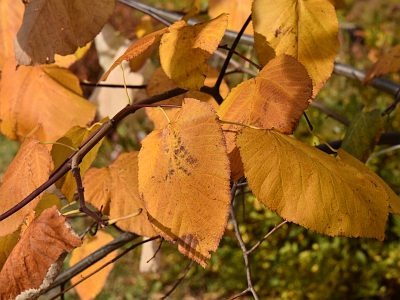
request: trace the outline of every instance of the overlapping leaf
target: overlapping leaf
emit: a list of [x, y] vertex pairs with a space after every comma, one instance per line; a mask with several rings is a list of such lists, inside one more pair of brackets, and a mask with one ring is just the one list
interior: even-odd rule
[[364, 79], [363, 84], [368, 84], [373, 78], [382, 76], [390, 73], [394, 73], [400, 70], [400, 44], [396, 46], [390, 51], [390, 52], [380, 58], [368, 71]]
[[86, 200], [100, 210], [103, 205], [103, 213], [109, 215], [110, 219], [116, 219], [136, 213], [139, 209], [143, 209], [140, 215], [123, 220], [117, 222], [118, 227], [124, 230], [136, 233], [138, 235], [151, 237], [157, 235], [149, 222], [143, 202], [140, 198], [138, 191], [138, 162], [137, 158], [138, 152], [122, 153], [114, 163], [107, 168], [95, 169], [97, 168], [90, 169], [84, 178], [83, 183], [86, 193]]
[[273, 58], [282, 54], [287, 54], [293, 56], [305, 66], [313, 81], [313, 97], [315, 97], [330, 76], [333, 70], [333, 64], [339, 44], [337, 37], [338, 33], [338, 22], [335, 10], [331, 3], [326, 0], [315, 0], [311, 1], [299, 0], [280, 1], [266, 0], [254, 0], [252, 10], [252, 18], [254, 27], [255, 45], [260, 63], [264, 65]]
[[[86, 128], [87, 127], [74, 126], [62, 137], [56, 142], [60, 143], [54, 145], [51, 152], [55, 165], [56, 170], [73, 152], [74, 151], [67, 146], [78, 147], [102, 125], [98, 123], [93, 126]], [[70, 171], [55, 183], [56, 185], [70, 202], [77, 188], [75, 179], [72, 174], [72, 171]], [[84, 157], [79, 165], [80, 169], [80, 173], [82, 177], [89, 168], [95, 158], [103, 140], [103, 139], [95, 145]], [[102, 120], [104, 123], [107, 119]]]
[[210, 21], [192, 26], [187, 25], [184, 20], [179, 21], [170, 26], [168, 32], [163, 35], [161, 39], [160, 50], [160, 58], [162, 67], [169, 78], [171, 78], [178, 87], [185, 89], [199, 90], [204, 84], [208, 69], [206, 62], [211, 56], [217, 48], [225, 32], [228, 21], [228, 14], [223, 14], [218, 17]]
[[53, 142], [62, 136], [67, 130], [76, 125], [84, 126], [88, 123], [93, 120], [95, 114], [96, 106], [82, 98], [82, 92], [79, 86], [79, 79], [68, 70], [54, 66], [28, 67], [21, 66], [16, 70], [16, 62], [12, 59], [7, 61], [3, 70], [0, 85], [1, 92], [0, 95], [0, 124], [2, 133], [11, 139], [16, 139], [22, 141], [27, 134], [39, 123], [42, 125], [37, 135], [39, 140], [49, 142]]
[[44, 292], [57, 276], [62, 266], [66, 254], [76, 247], [81, 246], [81, 241], [76, 235], [66, 221], [64, 216], [61, 216], [55, 206], [46, 210], [32, 222], [19, 241], [8, 258], [0, 274], [0, 282], [5, 283], [0, 285], [0, 295], [5, 299], [36, 299]]
[[[18, 153], [10, 165], [2, 180], [2, 184], [0, 188], [0, 213], [3, 213], [15, 206], [44, 182], [48, 179], [50, 172], [54, 166], [49, 152], [46, 146], [39, 144], [37, 137], [39, 126], [30, 133], [22, 144]], [[26, 215], [34, 209], [43, 195], [42, 194], [6, 219], [1, 222], [0, 231], [0, 237], [8, 235], [17, 230], [22, 223]]]
[[155, 130], [143, 140], [139, 158], [139, 193], [145, 203], [150, 221], [158, 233], [168, 241], [178, 243], [178, 250], [193, 260], [205, 267], [211, 251], [216, 251], [226, 226], [230, 202], [229, 183], [230, 174], [229, 163], [222, 131], [215, 111], [207, 104], [194, 99], [185, 99], [182, 108], [172, 121], [161, 130]]
[[29, 0], [25, 5], [25, 10], [23, 22], [15, 40], [15, 52], [17, 60], [20, 65], [37, 65], [47, 63], [53, 63], [55, 54], [65, 55], [74, 53], [78, 47], [84, 46], [98, 34], [113, 12], [115, 0], [102, 0], [96, 1], [96, 6], [89, 0], [76, 1], [62, 0]]
[[[153, 74], [147, 86], [146, 92], [150, 96], [162, 93], [177, 87], [172, 80], [168, 78], [162, 68], [158, 68]], [[200, 100], [209, 104], [215, 109], [218, 109], [218, 104], [212, 96], [199, 91], [191, 90], [183, 94], [158, 103], [161, 104], [171, 104], [182, 105], [182, 100], [185, 98], [192, 98]], [[154, 108], [145, 108], [147, 114], [149, 118], [154, 124], [154, 128], [159, 129], [167, 124], [167, 120], [163, 112]], [[208, 66], [208, 70], [204, 85], [210, 87], [214, 86], [219, 74], [218, 71]], [[220, 95], [224, 98], [229, 94], [229, 88], [225, 81], [222, 81], [220, 88]], [[178, 112], [179, 108], [163, 108], [167, 114], [171, 119]]]
[[[88, 300], [95, 299], [97, 295], [101, 292], [110, 272], [115, 264], [109, 264], [109, 265], [76, 286], [75, 289], [81, 300]], [[82, 246], [73, 251], [69, 263], [71, 267], [97, 250], [115, 239], [109, 234], [103, 231], [98, 231], [95, 236], [84, 238]], [[117, 250], [110, 253], [106, 256], [92, 265], [77, 276], [76, 276], [71, 279], [71, 283], [74, 284], [84, 277], [93, 272], [106, 263], [113, 259], [119, 254]]]
[[375, 238], [381, 241], [384, 239], [384, 231], [388, 215], [388, 201], [398, 201], [398, 198], [382, 180], [358, 160], [340, 149], [336, 158], [294, 139], [271, 130], [260, 130], [244, 129], [242, 134], [238, 135], [237, 142], [243, 162], [248, 183], [258, 200], [287, 220], [324, 234], [332, 236], [366, 237]]
[[383, 121], [380, 110], [377, 109], [372, 111], [366, 112], [362, 112], [356, 115], [351, 122], [342, 143], [341, 148], [361, 161], [366, 162], [380, 138], [383, 131]]

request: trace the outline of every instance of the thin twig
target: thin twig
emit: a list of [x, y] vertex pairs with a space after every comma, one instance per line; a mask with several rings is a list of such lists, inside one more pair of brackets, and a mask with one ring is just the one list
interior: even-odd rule
[[193, 266], [194, 262], [195, 261], [191, 261], [189, 265], [188, 265], [180, 279], [178, 280], [169, 292], [168, 292], [161, 298], [159, 299], [166, 299], [177, 287], [183, 280], [186, 276], [191, 267]]
[[237, 51], [230, 48], [226, 45], [219, 45], [218, 48], [220, 49], [224, 49], [229, 51], [230, 52], [231, 52], [239, 57], [244, 61], [248, 62], [249, 63], [259, 70], [263, 69], [260, 66], [243, 55], [237, 52]]
[[[80, 82], [80, 85], [83, 86], [97, 87], [114, 88], [125, 88], [125, 86], [124, 85], [116, 84], [104, 84], [88, 82]], [[147, 88], [147, 85], [126, 85], [126, 88], [131, 89], [143, 89]]]
[[247, 252], [248, 255], [252, 253], [257, 247], [273, 233], [279, 228], [288, 222], [289, 221], [285, 220], [276, 226], [271, 230], [259, 241], [249, 250]]
[[348, 126], [350, 125], [350, 121], [348, 119], [341, 115], [330, 109], [320, 102], [318, 102], [314, 100], [314, 101], [311, 102], [310, 106], [312, 106], [316, 108], [332, 118], [345, 125]]
[[154, 254], [147, 262], [148, 263], [153, 259], [155, 258], [157, 254], [161, 249], [162, 244], [164, 240], [165, 239], [161, 239], [161, 241], [160, 241], [158, 249], [156, 250]]

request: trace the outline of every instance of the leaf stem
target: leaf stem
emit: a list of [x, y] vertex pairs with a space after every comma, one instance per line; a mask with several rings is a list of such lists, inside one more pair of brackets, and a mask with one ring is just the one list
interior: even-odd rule
[[157, 106], [157, 109], [161, 111], [164, 115], [166, 118], [168, 122], [168, 125], [170, 123], [170, 119], [165, 111], [161, 106]]
[[250, 125], [237, 122], [229, 121], [221, 120], [220, 118], [220, 123], [227, 124], [237, 125], [247, 127], [252, 129], [261, 130], [264, 128], [260, 128], [255, 126]]
[[43, 145], [49, 144], [53, 144], [63, 146], [68, 148], [72, 150], [73, 151], [78, 151], [79, 149], [80, 148], [76, 148], [72, 146], [57, 142], [38, 142], [41, 144], [45, 144]]
[[124, 73], [124, 69], [122, 65], [122, 63], [119, 64], [119, 65], [121, 69], [122, 73], [122, 75], [124, 87], [128, 101], [128, 105], [131, 105], [131, 99], [130, 99], [126, 85], [125, 75]]

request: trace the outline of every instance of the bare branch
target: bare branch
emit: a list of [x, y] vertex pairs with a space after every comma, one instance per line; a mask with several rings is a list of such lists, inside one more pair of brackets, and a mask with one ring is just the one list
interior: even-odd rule
[[194, 262], [195, 261], [191, 261], [189, 265], [188, 265], [180, 279], [177, 281], [170, 291], [165, 294], [161, 299], [166, 299], [177, 287], [183, 280], [186, 276], [191, 267], [193, 266]]
[[249, 250], [247, 252], [248, 255], [252, 253], [258, 246], [280, 227], [288, 222], [289, 221], [285, 220], [276, 226], [270, 231], [259, 241]]

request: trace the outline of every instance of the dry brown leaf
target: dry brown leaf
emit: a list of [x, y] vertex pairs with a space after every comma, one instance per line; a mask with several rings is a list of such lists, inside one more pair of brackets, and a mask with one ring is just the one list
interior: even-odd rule
[[0, 274], [0, 282], [5, 283], [0, 285], [0, 294], [3, 299], [16, 299], [19, 295], [20, 299], [37, 299], [55, 279], [61, 268], [66, 254], [76, 247], [81, 246], [81, 241], [73, 231], [69, 224], [55, 207], [47, 209], [33, 221], [19, 241], [8, 258]]
[[390, 52], [380, 58], [368, 71], [364, 79], [363, 84], [368, 84], [373, 78], [392, 73], [394, 73], [400, 70], [400, 44], [393, 48]]
[[16, 61], [12, 59], [7, 61], [3, 71], [0, 86], [1, 91], [0, 96], [0, 124], [2, 133], [9, 138], [22, 141], [29, 132], [39, 123], [42, 125], [37, 135], [39, 140], [47, 142], [54, 142], [64, 134], [67, 130], [76, 125], [84, 126], [88, 123], [93, 120], [96, 110], [96, 106], [82, 98], [82, 93], [79, 87], [79, 79], [69, 71], [55, 66], [27, 67], [21, 66], [16, 71]]
[[139, 193], [145, 203], [149, 218], [153, 226], [160, 235], [170, 242], [177, 242], [179, 251], [204, 267], [211, 251], [216, 251], [217, 247], [226, 227], [230, 203], [229, 180], [230, 176], [229, 163], [226, 151], [225, 143], [217, 115], [210, 105], [194, 99], [185, 99], [182, 108], [175, 116], [173, 120], [161, 130], [155, 130], [142, 141], [142, 148], [139, 154]]
[[[27, 137], [20, 147], [19, 151], [7, 170], [2, 180], [2, 184], [0, 188], [0, 213], [4, 213], [22, 200], [48, 179], [50, 173], [53, 168], [53, 163], [49, 151], [45, 145], [41, 145], [37, 139], [37, 132], [40, 130], [38, 125]], [[43, 193], [31, 202], [9, 217], [1, 222], [0, 231], [0, 237], [8, 235], [17, 230], [22, 223], [27, 214], [34, 209], [43, 195]]]
[[[101, 292], [110, 272], [115, 264], [109, 264], [109, 265], [76, 286], [75, 289], [81, 300], [93, 300]], [[83, 245], [73, 251], [69, 263], [71, 267], [94, 252], [115, 239], [109, 234], [103, 231], [98, 231], [95, 236], [90, 237], [86, 236], [83, 241]], [[115, 250], [103, 258], [86, 269], [81, 273], [71, 279], [71, 283], [74, 284], [84, 277], [93, 272], [104, 264], [113, 259], [118, 255], [118, 251]]]
[[393, 192], [389, 194], [386, 186], [381, 179], [358, 160], [339, 148], [337, 157], [333, 157], [317, 149], [290, 137], [271, 130], [257, 130], [246, 128], [238, 135], [237, 142], [243, 162], [248, 183], [254, 194], [262, 203], [288, 221], [296, 223], [314, 231], [331, 236], [364, 237], [375, 238], [383, 242], [385, 226], [388, 216], [388, 200], [395, 196]]
[[24, 6], [22, 1], [0, 1], [0, 71], [2, 70], [7, 59], [14, 57], [14, 39], [21, 25], [24, 10]]
[[91, 0], [76, 1], [64, 0], [31, 0], [26, 2], [23, 23], [14, 42], [16, 58], [20, 65], [36, 65], [48, 63], [53, 63], [55, 54], [65, 55], [74, 53], [78, 47], [83, 47], [97, 35], [112, 14], [115, 4], [115, 0], [97, 0], [95, 6]]
[[108, 167], [99, 168], [91, 168], [86, 172], [82, 183], [85, 190], [85, 200], [91, 204], [104, 214], [108, 216], [110, 213], [111, 187], [111, 177], [110, 172]]
[[[178, 87], [174, 83], [165, 73], [162, 68], [158, 68], [153, 74], [147, 86], [146, 91], [149, 96], [156, 95]], [[208, 94], [198, 91], [191, 90], [183, 94], [158, 103], [161, 104], [169, 104], [182, 105], [182, 100], [185, 98], [192, 98], [200, 100], [209, 104], [215, 109], [218, 109], [218, 104], [213, 97]], [[151, 121], [154, 123], [154, 128], [159, 129], [165, 126], [168, 122], [163, 112], [155, 108], [145, 108], [146, 113]], [[219, 74], [218, 71], [208, 66], [208, 70], [204, 85], [210, 87], [214, 86]], [[225, 81], [223, 80], [220, 87], [220, 93], [223, 99], [229, 94], [229, 88]], [[163, 108], [170, 119], [172, 119], [179, 110], [178, 108]]]

